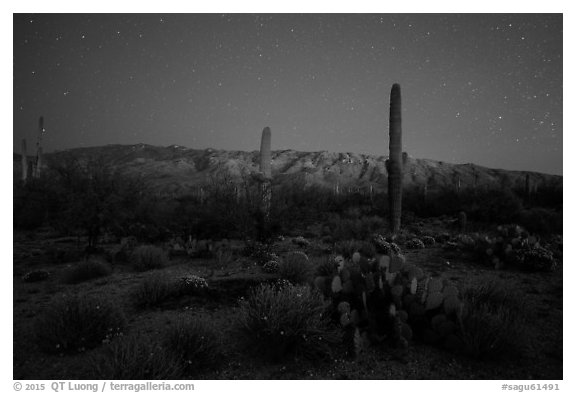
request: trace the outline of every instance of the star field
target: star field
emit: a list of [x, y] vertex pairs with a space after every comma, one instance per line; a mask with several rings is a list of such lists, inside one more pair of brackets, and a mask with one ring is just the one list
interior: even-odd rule
[[46, 151], [83, 146], [142, 143], [237, 150], [257, 150], [262, 128], [271, 126], [273, 149], [347, 151], [387, 156], [389, 90], [395, 81], [402, 86], [403, 124], [403, 149], [412, 156], [457, 163], [470, 162], [490, 167], [562, 174], [562, 14], [270, 14], [140, 14], [44, 14], [34, 15], [14, 14], [14, 151], [18, 152], [22, 137], [35, 142], [38, 117], [44, 115], [46, 131], [43, 143]]

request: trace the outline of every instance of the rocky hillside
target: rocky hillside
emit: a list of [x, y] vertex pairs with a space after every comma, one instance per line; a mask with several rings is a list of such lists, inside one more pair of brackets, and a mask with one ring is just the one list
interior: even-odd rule
[[[70, 157], [81, 159], [101, 159], [131, 174], [136, 174], [146, 179], [159, 194], [170, 196], [181, 195], [192, 192], [205, 183], [226, 177], [236, 181], [241, 181], [258, 172], [259, 152], [250, 152], [217, 150], [213, 149], [197, 150], [175, 145], [164, 147], [138, 144], [134, 145], [110, 145], [98, 147], [79, 148], [46, 154], [44, 161], [45, 170]], [[366, 191], [371, 187], [375, 191], [383, 191], [387, 185], [386, 156], [373, 156], [353, 153], [311, 152], [300, 152], [292, 150], [272, 151], [272, 170], [275, 184], [280, 184], [319, 185], [343, 192], [359, 190]], [[531, 172], [492, 169], [471, 164], [451, 164], [432, 160], [415, 158], [404, 155], [405, 170], [404, 181], [405, 187], [427, 187], [431, 190], [438, 187], [468, 188], [473, 187], [524, 187], [526, 176], [529, 172], [531, 186], [554, 185], [562, 186], [562, 176], [551, 175]], [[14, 179], [21, 178], [21, 159], [19, 154], [14, 154]]]

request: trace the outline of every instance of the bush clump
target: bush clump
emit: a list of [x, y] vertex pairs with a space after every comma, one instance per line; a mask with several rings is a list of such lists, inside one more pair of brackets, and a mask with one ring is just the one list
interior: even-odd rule
[[369, 242], [365, 241], [351, 240], [343, 241], [337, 243], [334, 248], [334, 252], [343, 256], [346, 258], [351, 258], [354, 253], [358, 252], [362, 255], [368, 258], [371, 258], [375, 256], [378, 249], [379, 248]]
[[464, 352], [472, 357], [482, 359], [493, 359], [520, 354], [526, 344], [525, 329], [527, 322], [526, 306], [520, 295], [510, 290], [503, 284], [489, 282], [478, 284], [469, 288], [463, 292], [464, 305], [460, 319], [460, 329]]
[[175, 294], [177, 288], [174, 283], [170, 281], [166, 275], [161, 273], [157, 273], [146, 276], [136, 287], [132, 295], [135, 305], [140, 308], [144, 308], [157, 306]]
[[122, 333], [127, 324], [125, 314], [118, 305], [105, 297], [97, 296], [64, 295], [57, 298], [39, 315], [35, 322], [34, 330], [37, 343], [43, 351], [51, 353], [68, 353], [81, 352], [101, 345], [103, 341]]
[[277, 273], [279, 269], [279, 264], [276, 260], [272, 260], [267, 262], [262, 266], [262, 270], [264, 273], [273, 274]]
[[512, 262], [523, 269], [531, 271], [545, 271], [550, 272], [556, 270], [557, 266], [557, 263], [552, 252], [542, 247], [534, 247], [534, 248], [514, 250], [512, 258]]
[[135, 248], [130, 257], [130, 261], [133, 267], [138, 271], [144, 271], [163, 268], [167, 265], [168, 261], [167, 253], [159, 247], [151, 245], [143, 245]]
[[424, 244], [424, 245], [429, 246], [434, 246], [436, 242], [434, 238], [435, 237], [429, 236], [423, 236], [421, 239]]
[[289, 252], [285, 256], [279, 264], [278, 271], [280, 277], [289, 281], [293, 284], [302, 284], [307, 282], [311, 274], [311, 266], [308, 258], [306, 254], [302, 252]]
[[207, 281], [205, 278], [195, 275], [189, 275], [180, 277], [178, 292], [181, 295], [201, 295], [207, 291], [209, 286]]
[[48, 271], [40, 269], [41, 270], [35, 270], [27, 272], [22, 278], [23, 281], [28, 283], [35, 282], [43, 281], [48, 279], [50, 275]]
[[323, 302], [320, 294], [308, 287], [291, 285], [284, 282], [284, 285], [262, 285], [251, 290], [246, 300], [241, 300], [238, 324], [241, 338], [247, 348], [256, 354], [261, 355], [272, 361], [284, 360], [289, 356], [301, 356], [312, 359], [321, 357], [329, 353], [330, 345], [334, 338], [328, 328], [328, 319], [325, 314]]
[[406, 248], [411, 249], [421, 249], [425, 248], [424, 242], [421, 240], [417, 238], [415, 238], [408, 240], [405, 244]]
[[110, 275], [112, 272], [112, 268], [107, 262], [96, 259], [91, 259], [89, 260], [83, 261], [75, 265], [70, 267], [63, 271], [61, 279], [64, 284], [75, 284], [93, 279]]
[[206, 319], [190, 316], [179, 320], [167, 330], [164, 337], [165, 348], [176, 357], [181, 365], [190, 376], [195, 376], [199, 371], [207, 369], [213, 369], [217, 367], [223, 357], [223, 351], [222, 340], [218, 333], [218, 329], [210, 322]]
[[92, 357], [90, 362], [96, 375], [100, 379], [123, 380], [165, 380], [178, 379], [182, 377], [183, 371], [182, 367], [178, 359], [164, 349], [152, 343], [144, 337], [139, 335], [128, 335], [115, 338], [105, 345], [102, 351], [97, 355]]

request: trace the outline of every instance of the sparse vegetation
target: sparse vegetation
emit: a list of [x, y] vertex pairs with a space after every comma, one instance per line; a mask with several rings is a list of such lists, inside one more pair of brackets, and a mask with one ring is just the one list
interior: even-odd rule
[[528, 342], [525, 335], [528, 318], [527, 310], [521, 295], [507, 288], [505, 283], [485, 282], [474, 285], [463, 292], [464, 306], [460, 321], [461, 336], [463, 343], [463, 349], [465, 353], [476, 358], [489, 359], [504, 357], [515, 357], [523, 351], [527, 350]]
[[187, 315], [176, 322], [168, 328], [164, 334], [164, 343], [167, 350], [171, 353], [179, 360], [180, 364], [186, 371], [186, 375], [189, 377], [197, 376], [197, 373], [203, 370], [216, 368], [223, 360], [223, 354], [222, 339], [218, 333], [218, 329], [210, 322], [203, 318]]
[[290, 252], [283, 257], [278, 268], [278, 273], [281, 279], [285, 279], [294, 284], [303, 284], [309, 281], [312, 268], [308, 257], [305, 253], [298, 251], [294, 252]]
[[294, 286], [289, 284], [276, 287], [269, 285], [262, 285], [250, 292], [247, 299], [241, 302], [238, 324], [241, 338], [246, 348], [252, 352], [274, 361], [286, 360], [288, 356], [302, 356], [312, 358], [322, 357], [330, 351], [331, 334], [320, 294], [305, 286]]
[[130, 257], [130, 261], [135, 270], [140, 271], [145, 271], [153, 269], [160, 269], [165, 267], [168, 262], [168, 257], [166, 252], [157, 246], [147, 245], [143, 245], [135, 248]]
[[178, 379], [183, 376], [183, 367], [176, 357], [156, 343], [151, 343], [146, 336], [138, 334], [117, 337], [105, 344], [100, 352], [92, 356], [90, 362], [96, 376], [100, 379], [123, 380], [165, 380]]
[[89, 280], [110, 275], [112, 272], [111, 266], [105, 261], [98, 259], [90, 259], [78, 263], [65, 269], [62, 274], [61, 281], [66, 284], [75, 284]]
[[106, 297], [83, 295], [58, 295], [37, 318], [35, 322], [35, 335], [38, 345], [43, 351], [53, 353], [78, 353], [102, 345], [103, 342], [123, 333], [127, 323], [124, 313], [118, 305]]
[[146, 276], [135, 288], [132, 294], [132, 297], [136, 306], [140, 308], [154, 307], [157, 306], [175, 294], [178, 288], [176, 283], [169, 279], [169, 278], [166, 274], [159, 272], [155, 272]]
[[[324, 376], [334, 367], [345, 376], [348, 369], [361, 370], [367, 358], [379, 356], [373, 365], [379, 375], [405, 377], [404, 365], [388, 360], [388, 355], [418, 362], [418, 377], [441, 376], [446, 372], [430, 366], [459, 351], [471, 357], [457, 356], [452, 362], [471, 377], [529, 375], [524, 361], [503, 370], [490, 361], [508, 357], [525, 360], [537, 351], [542, 358], [529, 367], [531, 376], [555, 377], [562, 368], [561, 312], [562, 212], [561, 189], [541, 187], [527, 192], [511, 187], [449, 187], [431, 178], [425, 189], [405, 186], [402, 204], [402, 229], [393, 235], [388, 228], [387, 196], [382, 189], [326, 188], [297, 179], [287, 183], [273, 177], [268, 218], [264, 214], [261, 184], [256, 176], [245, 174], [240, 179], [216, 173], [192, 194], [171, 198], [154, 195], [136, 179], [120, 185], [125, 174], [72, 161], [63, 170], [43, 172], [46, 177], [15, 186], [15, 198], [30, 198], [30, 212], [20, 200], [15, 200], [15, 227], [28, 230], [15, 232], [15, 318], [21, 322], [35, 314], [34, 330], [15, 331], [15, 347], [24, 348], [25, 355], [14, 354], [19, 377], [33, 356], [44, 374], [51, 377], [75, 361], [104, 378], [147, 378], [250, 377], [256, 368], [264, 368], [263, 376], [275, 378], [274, 363], [314, 359], [311, 370]], [[471, 270], [490, 281], [504, 273], [507, 284], [494, 288], [481, 284], [464, 291], [453, 283], [469, 276]], [[120, 305], [127, 304], [132, 323], [129, 330]], [[33, 337], [44, 354], [40, 357], [27, 343]], [[95, 300], [91, 292], [110, 293], [108, 301]], [[531, 305], [524, 308], [511, 286], [522, 288], [519, 296]], [[46, 304], [45, 297], [29, 300], [42, 294], [54, 294], [54, 303]], [[526, 340], [525, 330], [542, 338], [536, 341]], [[290, 377], [312, 377], [300, 371], [290, 371]], [[84, 207], [89, 216], [72, 223]], [[61, 297], [63, 288], [81, 293]], [[196, 163], [208, 168], [209, 155]], [[44, 366], [61, 355], [54, 369]], [[336, 361], [327, 368], [326, 353]], [[230, 341], [225, 336], [233, 331], [239, 335]], [[485, 362], [479, 371], [475, 362], [476, 358]], [[174, 314], [187, 315], [175, 323]], [[59, 285], [83, 282], [76, 287]], [[358, 361], [341, 362], [347, 356]], [[76, 370], [80, 377], [88, 372]]]

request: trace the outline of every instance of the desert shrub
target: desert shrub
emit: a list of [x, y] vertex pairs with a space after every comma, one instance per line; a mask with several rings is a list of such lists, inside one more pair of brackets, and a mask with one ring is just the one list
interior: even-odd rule
[[74, 248], [68, 248], [55, 246], [51, 246], [46, 250], [46, 255], [51, 263], [55, 264], [59, 264], [77, 262], [81, 260], [84, 255], [82, 251], [78, 249]]
[[182, 366], [192, 376], [202, 369], [214, 368], [218, 365], [222, 358], [223, 347], [221, 338], [218, 333], [219, 330], [211, 323], [208, 320], [194, 316], [187, 316], [186, 318], [178, 320], [175, 324], [171, 325], [165, 333], [164, 338], [164, 342], [166, 349], [176, 356]]
[[279, 268], [279, 264], [276, 260], [272, 260], [267, 262], [262, 266], [262, 271], [269, 274], [274, 274], [278, 272]]
[[34, 329], [35, 337], [41, 349], [46, 352], [59, 353], [66, 353], [79, 352], [99, 346], [105, 340], [122, 333], [126, 326], [126, 318], [121, 308], [115, 303], [105, 297], [97, 296], [64, 295], [57, 298], [36, 318]]
[[336, 274], [338, 265], [334, 257], [323, 257], [316, 266], [315, 271], [315, 276], [326, 276], [330, 277]]
[[554, 271], [557, 267], [557, 263], [552, 252], [542, 247], [535, 247], [531, 248], [519, 249], [513, 251], [511, 261], [516, 265], [523, 269], [531, 271]]
[[70, 267], [63, 271], [61, 279], [63, 283], [70, 284], [74, 284], [93, 279], [110, 275], [112, 272], [111, 266], [106, 262], [96, 259], [91, 259], [89, 260], [83, 261], [75, 265]]
[[340, 254], [346, 258], [351, 258], [355, 252], [360, 252], [364, 256], [370, 258], [376, 255], [376, 247], [371, 243], [366, 241], [352, 240], [347, 240], [345, 241], [341, 241], [335, 244], [334, 251], [336, 254]]
[[182, 377], [183, 370], [181, 365], [177, 358], [164, 349], [157, 345], [152, 343], [144, 337], [140, 335], [128, 335], [115, 338], [105, 345], [102, 351], [91, 357], [90, 361], [91, 367], [99, 379], [126, 380], [165, 380], [178, 379]]
[[309, 247], [310, 245], [310, 241], [309, 241], [302, 236], [299, 236], [293, 239], [292, 240], [293, 243], [301, 247]]
[[517, 222], [524, 227], [531, 233], [535, 233], [543, 235], [548, 235], [562, 233], [563, 229], [562, 227], [563, 221], [562, 213], [550, 209], [538, 208], [535, 208], [521, 211], [518, 215]]
[[234, 260], [234, 253], [230, 250], [223, 247], [221, 247], [216, 250], [214, 254], [215, 256], [216, 268], [219, 269], [223, 269], [230, 265]]
[[168, 257], [166, 253], [161, 248], [151, 245], [145, 245], [136, 247], [130, 256], [130, 261], [133, 267], [138, 271], [143, 271], [162, 268], [166, 266], [168, 262]]
[[295, 286], [285, 283], [281, 285], [262, 285], [251, 290], [246, 299], [241, 301], [238, 325], [240, 336], [244, 345], [252, 352], [274, 361], [284, 360], [289, 356], [302, 356], [310, 358], [320, 357], [328, 353], [332, 336], [328, 328], [328, 320], [324, 312], [323, 302], [320, 294], [308, 287]]
[[405, 247], [408, 249], [421, 249], [425, 248], [425, 246], [421, 239], [415, 238], [414, 238], [409, 240], [405, 243]]
[[271, 260], [279, 260], [278, 256], [272, 252], [272, 245], [259, 242], [247, 242], [242, 252], [242, 255], [249, 257], [255, 260], [258, 265], [261, 266], [267, 262]]
[[135, 288], [132, 293], [132, 297], [135, 305], [140, 308], [153, 307], [160, 304], [175, 294], [178, 289], [175, 282], [171, 282], [165, 274], [159, 273], [155, 273], [145, 277]]
[[25, 282], [37, 282], [46, 280], [49, 278], [50, 274], [48, 271], [44, 270], [32, 270], [34, 271], [27, 272], [21, 279]]
[[311, 271], [311, 266], [308, 258], [306, 254], [302, 252], [290, 252], [285, 255], [279, 265], [278, 272], [281, 278], [285, 279], [294, 284], [301, 284], [307, 282], [310, 277]]
[[195, 275], [187, 275], [180, 278], [178, 288], [178, 293], [181, 295], [200, 295], [204, 293], [208, 288], [208, 283], [206, 279], [202, 277]]
[[507, 356], [513, 356], [521, 352], [526, 344], [525, 329], [527, 321], [526, 307], [521, 296], [508, 288], [506, 283], [484, 282], [468, 288], [463, 292], [464, 305], [460, 320], [461, 337], [463, 342], [463, 351], [474, 358], [491, 359]]
[[337, 216], [333, 216], [328, 219], [326, 224], [329, 229], [332, 236], [335, 240], [355, 239], [359, 240], [368, 238], [372, 233], [380, 231], [386, 225], [383, 219], [377, 216], [366, 216], [359, 218], [341, 218]]
[[425, 246], [431, 246], [435, 245], [436, 241], [435, 241], [434, 237], [430, 236], [423, 236], [421, 239]]

